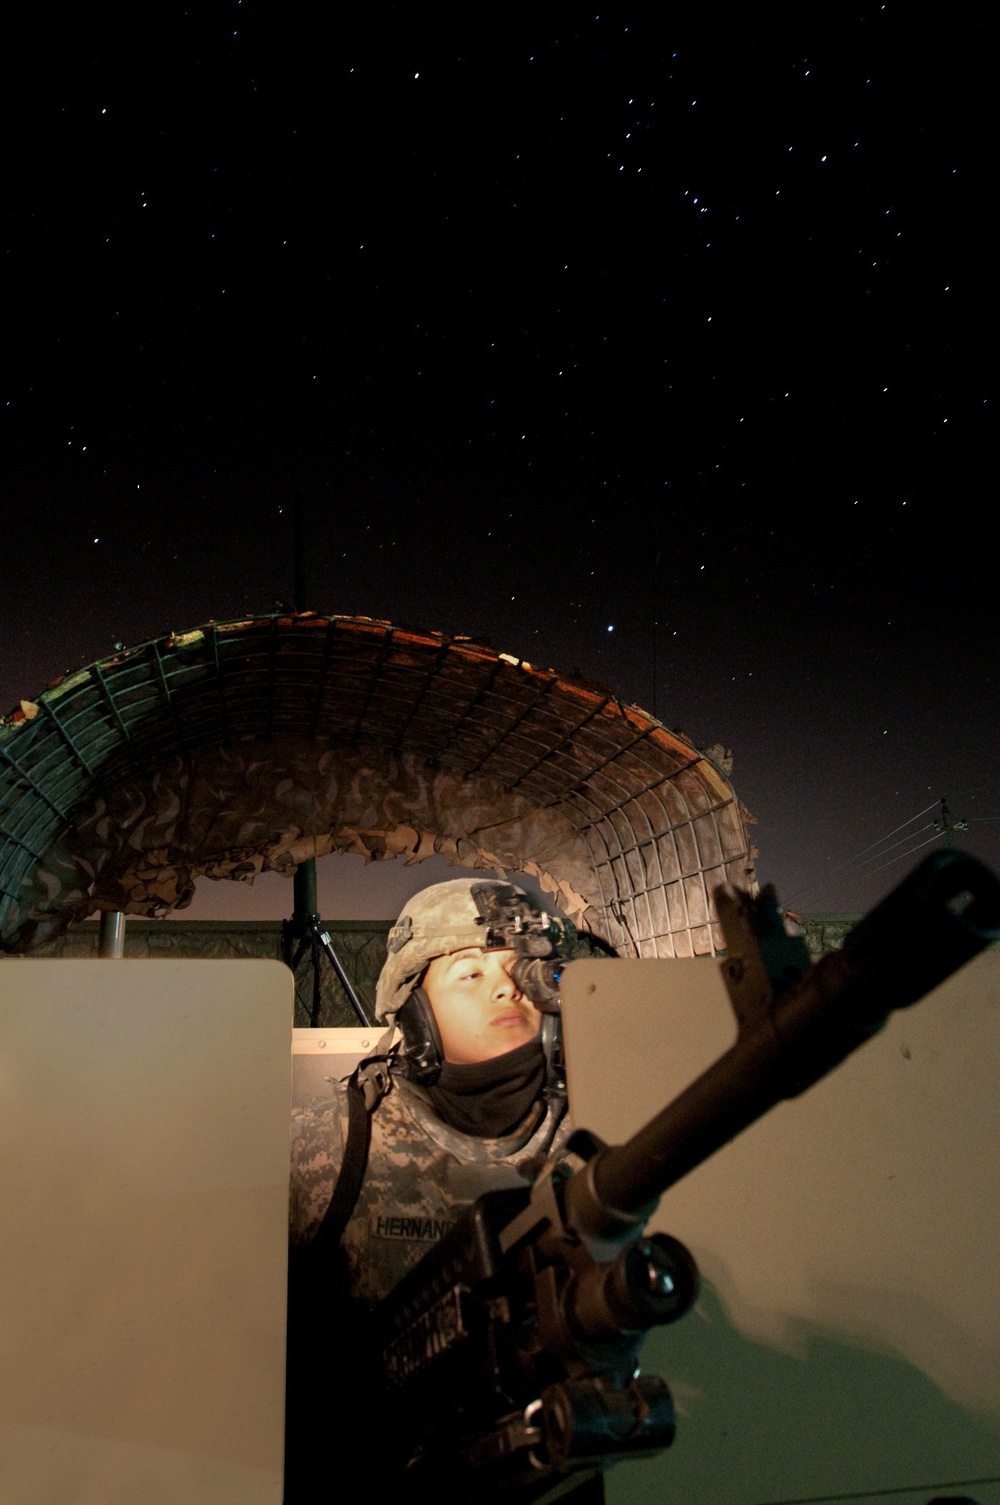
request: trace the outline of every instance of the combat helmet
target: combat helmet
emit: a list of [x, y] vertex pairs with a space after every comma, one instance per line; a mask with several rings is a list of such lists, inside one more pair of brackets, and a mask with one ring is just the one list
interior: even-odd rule
[[387, 1020], [394, 1016], [407, 1000], [429, 963], [436, 958], [470, 947], [489, 949], [490, 941], [481, 903], [477, 903], [473, 894], [514, 893], [534, 907], [533, 901], [524, 891], [509, 883], [479, 879], [453, 879], [430, 886], [417, 893], [407, 902], [389, 933], [387, 958], [377, 982], [375, 1011], [378, 1019]]
[[440, 1074], [443, 1052], [434, 1014], [419, 982], [431, 960], [470, 947], [501, 949], [510, 945], [510, 941], [492, 931], [487, 917], [499, 901], [518, 900], [535, 915], [540, 915], [533, 898], [511, 883], [478, 878], [449, 880], [423, 889], [408, 901], [388, 935], [387, 958], [377, 982], [375, 1008], [377, 1019], [396, 1022], [403, 1035], [403, 1048], [395, 1066], [399, 1073], [426, 1086], [432, 1084]]

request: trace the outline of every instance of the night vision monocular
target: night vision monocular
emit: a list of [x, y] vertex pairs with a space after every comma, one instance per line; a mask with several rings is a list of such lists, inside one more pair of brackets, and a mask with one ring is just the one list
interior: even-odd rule
[[517, 988], [541, 1013], [558, 1013], [560, 1006], [559, 986], [563, 969], [574, 953], [578, 937], [577, 929], [571, 922], [541, 912], [530, 899], [514, 886], [483, 883], [472, 887], [472, 897], [480, 913], [480, 923], [486, 927], [485, 950], [510, 949], [517, 955], [508, 972]]

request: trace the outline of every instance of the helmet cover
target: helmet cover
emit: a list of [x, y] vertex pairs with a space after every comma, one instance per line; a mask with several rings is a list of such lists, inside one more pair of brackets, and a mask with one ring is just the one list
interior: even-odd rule
[[388, 937], [388, 954], [377, 983], [375, 1012], [379, 1021], [392, 1018], [407, 1000], [429, 963], [436, 958], [470, 947], [488, 948], [488, 930], [480, 907], [473, 897], [473, 889], [480, 893], [493, 888], [522, 896], [535, 909], [535, 903], [524, 891], [508, 883], [475, 878], [450, 880], [424, 888], [406, 903]]

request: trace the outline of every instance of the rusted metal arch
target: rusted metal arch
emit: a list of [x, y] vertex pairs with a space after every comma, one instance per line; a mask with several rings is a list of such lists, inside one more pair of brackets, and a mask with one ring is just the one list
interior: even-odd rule
[[199, 874], [248, 878], [267, 867], [287, 872], [309, 856], [347, 849], [375, 858], [407, 854], [416, 861], [436, 850], [460, 865], [535, 874], [559, 902], [626, 950], [648, 955], [704, 955], [720, 945], [710, 892], [721, 881], [747, 882], [753, 871], [744, 813], [722, 768], [683, 737], [602, 689], [493, 651], [480, 643], [367, 619], [303, 614], [240, 619], [167, 636], [70, 674], [0, 723], [0, 942], [6, 950], [26, 951], [97, 908], [153, 915], [185, 905]]

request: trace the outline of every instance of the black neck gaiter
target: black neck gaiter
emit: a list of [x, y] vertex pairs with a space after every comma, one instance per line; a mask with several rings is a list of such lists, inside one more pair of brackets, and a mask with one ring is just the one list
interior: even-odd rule
[[481, 1138], [499, 1138], [517, 1128], [541, 1093], [545, 1078], [545, 1061], [540, 1037], [536, 1037], [524, 1045], [485, 1062], [465, 1065], [444, 1062], [437, 1084], [429, 1089], [429, 1097], [436, 1113], [446, 1124], [464, 1133]]

